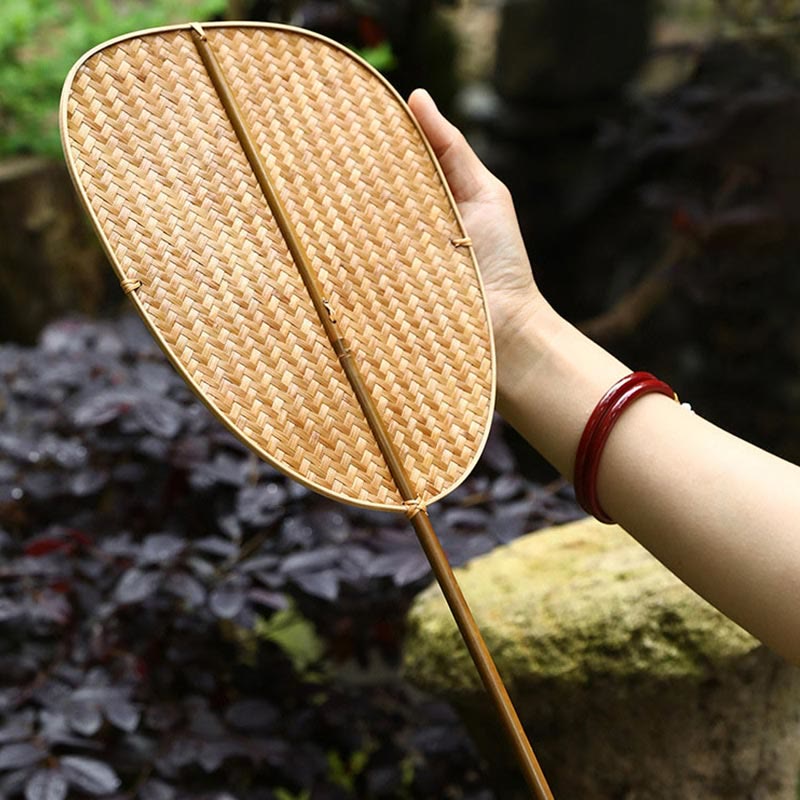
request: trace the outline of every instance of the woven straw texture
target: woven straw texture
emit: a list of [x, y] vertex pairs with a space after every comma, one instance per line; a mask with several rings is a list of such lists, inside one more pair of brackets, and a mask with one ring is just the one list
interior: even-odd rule
[[[404, 504], [315, 311], [285, 243], [186, 27], [134, 35], [95, 50], [74, 69], [62, 103], [62, 133], [72, 174], [125, 288], [175, 365], [216, 414], [261, 456], [321, 493], [359, 505], [401, 510]], [[274, 182], [414, 486], [428, 503], [453, 489], [473, 465], [483, 445], [493, 406], [494, 372], [489, 322], [471, 249], [452, 243], [465, 235], [442, 178], [405, 105], [379, 76], [343, 49], [314, 35], [274, 25], [203, 26]]]

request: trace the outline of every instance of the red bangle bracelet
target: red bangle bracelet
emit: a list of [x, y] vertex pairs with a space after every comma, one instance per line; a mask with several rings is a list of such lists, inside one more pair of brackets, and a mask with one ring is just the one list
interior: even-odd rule
[[600, 505], [597, 495], [597, 478], [600, 460], [604, 447], [614, 425], [626, 408], [641, 396], [652, 393], [660, 393], [678, 400], [672, 388], [649, 373], [643, 372], [634, 372], [620, 380], [612, 386], [595, 407], [584, 429], [576, 455], [574, 475], [574, 483], [576, 498], [582, 508], [602, 522], [609, 523], [614, 522]]

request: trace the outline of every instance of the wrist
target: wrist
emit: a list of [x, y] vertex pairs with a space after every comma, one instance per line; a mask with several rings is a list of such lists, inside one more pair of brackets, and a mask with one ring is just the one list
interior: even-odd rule
[[527, 370], [537, 358], [547, 350], [547, 343], [563, 321], [536, 288], [524, 293], [517, 293], [514, 299], [502, 305], [496, 301], [492, 305], [492, 317], [493, 335], [498, 364], [498, 392], [502, 392], [503, 388], [499, 382], [509, 373], [513, 373], [518, 367], [524, 366]]
[[584, 427], [592, 410], [609, 387], [631, 370], [589, 339], [542, 301], [541, 305], [533, 305], [528, 315], [517, 314], [515, 327], [506, 326], [497, 342], [498, 381], [497, 408], [503, 417], [566, 477], [571, 478], [576, 450]]

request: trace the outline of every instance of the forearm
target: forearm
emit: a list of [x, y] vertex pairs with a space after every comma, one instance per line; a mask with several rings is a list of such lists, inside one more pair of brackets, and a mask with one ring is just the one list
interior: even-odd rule
[[[800, 663], [800, 469], [735, 438], [659, 394], [641, 398], [625, 411], [610, 435], [599, 466], [598, 491], [604, 509], [670, 569], [721, 610], [791, 660]], [[576, 449], [590, 412], [609, 387], [630, 370], [542, 304], [537, 304], [532, 315], [498, 337], [498, 408], [511, 424], [566, 476], [572, 477]]]
[[[600, 462], [597, 493], [604, 509], [681, 578], [732, 618], [793, 661], [800, 661], [800, 470], [717, 429], [661, 395], [647, 395], [628, 407], [613, 429]], [[577, 445], [590, 414], [607, 389], [631, 371], [556, 315], [541, 297], [534, 283], [508, 191], [486, 170], [461, 134], [441, 116], [426, 92], [415, 92], [409, 101], [436, 154], [474, 244], [495, 326], [498, 361], [498, 410], [564, 475], [572, 478]]]

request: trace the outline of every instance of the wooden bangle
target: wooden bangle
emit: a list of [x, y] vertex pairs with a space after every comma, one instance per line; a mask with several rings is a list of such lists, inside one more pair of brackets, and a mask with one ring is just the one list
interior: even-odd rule
[[601, 506], [597, 494], [597, 480], [599, 465], [603, 450], [612, 429], [623, 412], [639, 397], [652, 393], [657, 393], [678, 399], [671, 387], [648, 372], [634, 372], [615, 383], [602, 398], [593, 411], [584, 429], [576, 455], [574, 477], [576, 499], [583, 509], [604, 523], [613, 523], [612, 519]]

